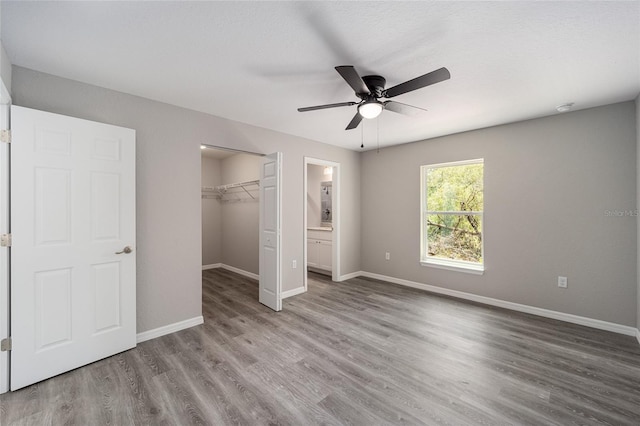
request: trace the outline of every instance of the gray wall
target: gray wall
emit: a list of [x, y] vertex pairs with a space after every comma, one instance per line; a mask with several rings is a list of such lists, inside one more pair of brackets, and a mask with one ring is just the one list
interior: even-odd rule
[[321, 182], [331, 180], [331, 176], [324, 176], [324, 166], [309, 164], [307, 166], [307, 227], [321, 227], [321, 199], [320, 186]]
[[[222, 255], [223, 263], [255, 274], [259, 274], [259, 201], [243, 195], [243, 202], [232, 202], [222, 203]], [[259, 179], [262, 160], [261, 156], [238, 154], [222, 160], [222, 184], [229, 184]], [[257, 194], [252, 190], [253, 196]]]
[[[636, 209], [636, 110], [630, 102], [465, 133], [361, 154], [355, 152], [18, 67], [13, 67], [12, 84], [14, 104], [132, 128], [137, 130], [138, 329], [139, 333], [201, 314], [201, 204], [200, 143], [204, 143], [262, 153], [283, 151], [283, 291], [302, 287], [304, 268], [290, 269], [291, 260], [302, 261], [303, 237], [303, 205], [307, 198], [302, 183], [304, 155], [341, 163], [342, 274], [362, 270], [627, 325], [636, 325], [638, 282], [636, 278], [637, 225], [634, 217], [606, 217], [604, 211]], [[480, 157], [485, 158], [485, 242], [486, 272], [482, 277], [419, 266], [419, 165]], [[569, 289], [560, 291], [556, 285], [557, 275], [569, 276]], [[384, 262], [384, 251], [391, 251], [393, 259]]]
[[[490, 128], [364, 153], [362, 160], [362, 267], [366, 271], [480, 295], [626, 325], [636, 325], [637, 285], [636, 273], [637, 233], [636, 218], [631, 215], [607, 216], [606, 211], [633, 211], [636, 207], [636, 113], [633, 101]], [[419, 165], [470, 159], [485, 158], [485, 273], [481, 276], [420, 266], [419, 261]], [[568, 289], [559, 289], [556, 282], [559, 275], [568, 276]], [[391, 252], [391, 261], [384, 261], [385, 250]]]
[[[212, 198], [201, 198], [202, 206], [202, 265], [210, 265], [222, 262], [222, 218], [221, 205], [219, 200]], [[202, 156], [201, 163], [201, 180], [202, 186], [217, 186], [222, 184], [221, 169], [221, 160]], [[204, 193], [210, 196], [214, 195], [212, 192]]]
[[342, 230], [341, 262], [343, 275], [360, 270], [360, 157], [356, 152], [244, 124], [154, 101], [14, 66], [12, 83], [15, 104], [22, 106], [137, 129], [137, 208], [138, 286], [137, 295], [138, 333], [201, 315], [201, 201], [200, 144], [204, 143], [259, 153], [283, 152], [283, 291], [302, 287], [304, 268], [291, 269], [292, 259], [302, 264], [303, 240], [303, 203], [306, 199], [303, 184], [303, 157], [308, 156], [339, 162], [342, 166], [341, 220]]

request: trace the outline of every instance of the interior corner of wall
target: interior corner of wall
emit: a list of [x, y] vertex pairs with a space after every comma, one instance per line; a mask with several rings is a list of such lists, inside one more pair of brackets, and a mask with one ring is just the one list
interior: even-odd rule
[[12, 66], [1, 39], [0, 40], [0, 79], [2, 83], [10, 96], [11, 92]]

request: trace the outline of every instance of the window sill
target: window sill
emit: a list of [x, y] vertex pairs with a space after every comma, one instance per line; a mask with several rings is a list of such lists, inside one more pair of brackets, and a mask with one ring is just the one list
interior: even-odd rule
[[428, 260], [421, 260], [420, 263], [423, 267], [424, 266], [454, 271], [478, 275], [483, 275], [485, 270], [484, 265], [473, 264], [469, 263], [469, 264], [459, 262], [449, 261], [442, 259], [430, 259]]

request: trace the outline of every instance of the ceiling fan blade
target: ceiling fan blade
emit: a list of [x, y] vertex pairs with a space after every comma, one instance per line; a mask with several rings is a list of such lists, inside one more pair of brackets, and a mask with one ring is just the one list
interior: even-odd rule
[[356, 112], [355, 116], [353, 118], [346, 128], [345, 130], [356, 129], [362, 120], [362, 116], [358, 113], [360, 112]]
[[393, 112], [411, 116], [414, 116], [422, 114], [428, 110], [422, 108], [394, 101], [385, 101], [384, 104], [384, 108]]
[[331, 108], [347, 106], [352, 106], [357, 104], [357, 102], [341, 102], [343, 103], [338, 103], [330, 104], [315, 106], [301, 108], [297, 108], [299, 112], [304, 112], [318, 110]]
[[450, 78], [450, 72], [444, 67], [437, 70], [397, 85], [388, 89], [383, 92], [383, 97], [390, 98], [440, 82]]
[[353, 66], [338, 66], [334, 68], [352, 88], [356, 94], [370, 94], [370, 91], [362, 79]]

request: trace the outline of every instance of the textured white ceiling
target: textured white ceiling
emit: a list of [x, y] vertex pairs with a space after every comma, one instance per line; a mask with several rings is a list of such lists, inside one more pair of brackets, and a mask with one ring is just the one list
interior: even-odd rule
[[360, 149], [361, 130], [343, 130], [356, 112], [354, 107], [299, 113], [297, 107], [356, 100], [352, 91], [333, 68], [338, 65], [354, 65], [361, 74], [381, 74], [389, 87], [444, 66], [451, 71], [452, 79], [394, 99], [430, 110], [419, 119], [385, 111], [378, 120], [363, 120], [365, 148], [374, 148], [378, 135], [381, 146], [403, 143], [484, 127], [553, 114], [557, 105], [574, 101], [576, 110], [635, 98], [640, 91], [640, 2], [143, 2], [1, 2], [1, 39], [13, 64], [20, 66], [352, 149]]

